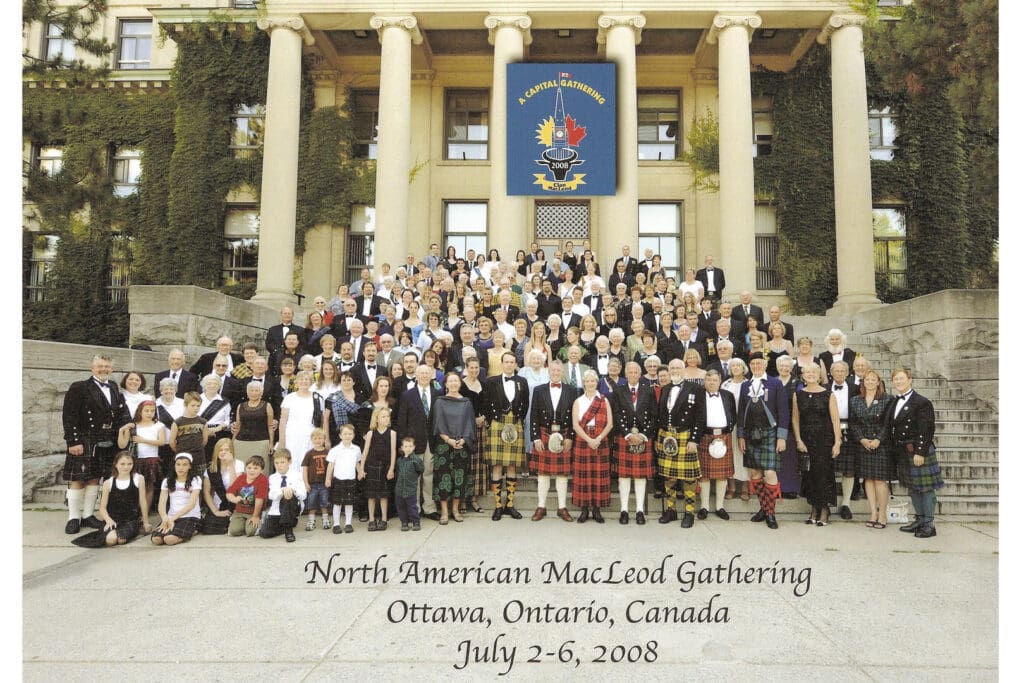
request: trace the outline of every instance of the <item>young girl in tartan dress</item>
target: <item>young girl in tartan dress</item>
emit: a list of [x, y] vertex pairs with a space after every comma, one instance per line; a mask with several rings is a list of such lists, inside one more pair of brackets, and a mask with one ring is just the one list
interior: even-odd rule
[[610, 456], [606, 439], [613, 426], [610, 402], [597, 391], [599, 378], [595, 371], [587, 370], [583, 377], [584, 394], [577, 399], [573, 407], [573, 426], [577, 437], [574, 441], [573, 474], [572, 492], [573, 504], [581, 508], [581, 514], [577, 519], [577, 523], [584, 523], [592, 515], [599, 524], [604, 522], [599, 508], [610, 504]]

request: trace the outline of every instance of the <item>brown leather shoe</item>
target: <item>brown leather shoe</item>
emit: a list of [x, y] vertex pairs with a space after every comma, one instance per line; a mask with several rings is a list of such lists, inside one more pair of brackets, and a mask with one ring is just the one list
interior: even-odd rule
[[547, 512], [545, 507], [538, 507], [535, 511], [530, 520], [535, 522], [541, 520], [546, 516]]
[[559, 508], [556, 513], [559, 518], [566, 522], [573, 522], [574, 520], [570, 513], [568, 512], [567, 508]]

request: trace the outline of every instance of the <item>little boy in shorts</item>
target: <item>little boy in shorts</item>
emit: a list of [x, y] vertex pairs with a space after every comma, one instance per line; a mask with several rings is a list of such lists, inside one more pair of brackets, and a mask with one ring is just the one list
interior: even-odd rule
[[288, 543], [295, 542], [294, 529], [301, 514], [302, 502], [306, 497], [306, 489], [302, 478], [297, 471], [291, 471], [291, 455], [288, 450], [279, 448], [272, 453], [276, 472], [269, 477], [269, 493], [270, 507], [263, 527], [260, 532], [261, 538], [271, 538], [283, 533]]
[[253, 536], [258, 531], [261, 516], [269, 491], [269, 482], [263, 471], [263, 458], [252, 455], [246, 463], [244, 476], [236, 477], [226, 491], [227, 500], [235, 505], [235, 509], [230, 518], [228, 532], [230, 536]]
[[331, 530], [331, 525], [329, 495], [329, 490], [326, 485], [327, 458], [328, 454], [327, 441], [327, 434], [322, 428], [312, 430], [311, 437], [313, 448], [305, 454], [301, 465], [304, 483], [308, 492], [306, 499], [306, 508], [308, 516], [306, 531], [311, 531], [315, 529], [315, 515], [317, 510], [321, 510], [324, 530]]
[[420, 516], [417, 502], [418, 494], [418, 481], [424, 470], [424, 464], [421, 456], [415, 454], [415, 437], [407, 436], [402, 439], [400, 448], [401, 454], [396, 463], [396, 471], [395, 498], [397, 510], [401, 523], [401, 531], [410, 531], [410, 525], [413, 531], [421, 531]]

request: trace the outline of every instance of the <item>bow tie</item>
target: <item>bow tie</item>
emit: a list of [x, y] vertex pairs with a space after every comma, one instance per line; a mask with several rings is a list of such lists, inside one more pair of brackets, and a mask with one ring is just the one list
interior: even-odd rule
[[834, 391], [840, 391], [844, 389], [846, 385], [841, 385], [837, 384], [833, 386]]
[[717, 393], [709, 393], [708, 396], [710, 398], [715, 398], [719, 396], [719, 394]]
[[514, 381], [514, 377], [505, 376], [503, 379], [506, 382], [512, 382]]
[[902, 400], [908, 397], [909, 396], [909, 392], [908, 394], [904, 394], [900, 395], [897, 396], [897, 400]]
[[608, 354], [602, 354], [597, 357], [600, 359], [606, 359], [609, 357]]
[[560, 382], [554, 383], [556, 382], [552, 382], [551, 385], [552, 388], [561, 388], [562, 384]]
[[367, 364], [366, 366], [367, 370], [375, 370], [377, 366], [374, 364]]
[[109, 381], [104, 381], [94, 380], [98, 386], [105, 388], [109, 388], [110, 384]]

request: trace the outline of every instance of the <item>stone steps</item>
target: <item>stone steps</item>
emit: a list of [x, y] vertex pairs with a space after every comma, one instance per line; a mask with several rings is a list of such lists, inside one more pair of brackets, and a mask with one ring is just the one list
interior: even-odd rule
[[986, 447], [997, 448], [997, 435], [993, 434], [983, 434], [939, 433], [937, 432], [935, 436], [935, 443], [938, 450], [952, 447], [969, 448], [982, 448]]
[[990, 421], [940, 421], [936, 417], [936, 435], [991, 435], [996, 438], [1000, 430], [998, 422]]
[[956, 463], [986, 465], [994, 465], [998, 466], [998, 449], [994, 447], [949, 447], [937, 452], [940, 462], [944, 465], [947, 463]]

